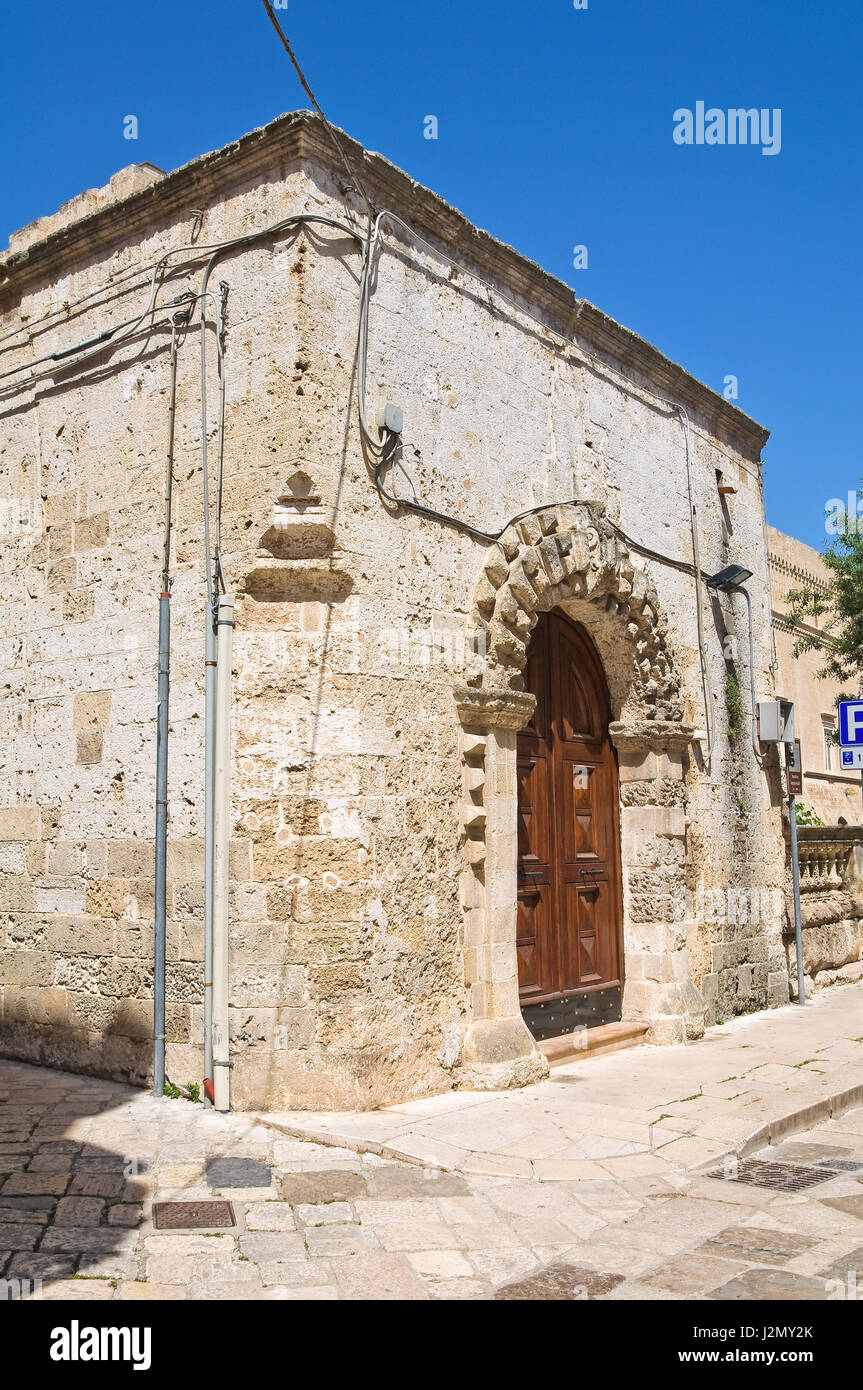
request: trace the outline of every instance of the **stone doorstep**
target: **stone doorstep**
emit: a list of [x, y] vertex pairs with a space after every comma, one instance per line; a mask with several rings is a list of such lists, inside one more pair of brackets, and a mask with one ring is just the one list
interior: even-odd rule
[[632, 1047], [642, 1043], [650, 1025], [636, 1022], [618, 1022], [588, 1028], [576, 1034], [570, 1034], [536, 1043], [539, 1049], [547, 1059], [551, 1068], [575, 1061], [587, 1059]]

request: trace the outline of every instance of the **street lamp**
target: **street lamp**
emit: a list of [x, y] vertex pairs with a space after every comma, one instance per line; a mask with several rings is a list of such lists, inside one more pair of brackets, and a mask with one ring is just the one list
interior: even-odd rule
[[708, 587], [723, 591], [727, 591], [742, 587], [746, 580], [752, 577], [752, 572], [739, 565], [732, 564], [712, 576], [707, 577], [705, 581]]

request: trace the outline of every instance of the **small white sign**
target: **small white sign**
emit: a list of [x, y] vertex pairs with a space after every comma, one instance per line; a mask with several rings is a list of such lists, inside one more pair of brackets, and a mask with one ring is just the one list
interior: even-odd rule
[[840, 749], [840, 765], [843, 770], [863, 769], [863, 748], [843, 748]]

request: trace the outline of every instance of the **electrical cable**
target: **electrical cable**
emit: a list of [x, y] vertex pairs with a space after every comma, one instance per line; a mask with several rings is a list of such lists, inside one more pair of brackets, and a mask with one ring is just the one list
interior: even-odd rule
[[227, 325], [226, 321], [229, 286], [223, 279], [220, 283], [219, 321], [216, 334], [217, 350], [217, 368], [219, 384], [219, 409], [217, 459], [217, 481], [216, 534], [214, 558], [217, 578], [223, 593], [227, 592], [221, 562], [221, 530], [224, 464], [225, 404], [226, 385], [224, 361]]
[[683, 426], [687, 484], [695, 577], [697, 634], [706, 720], [707, 746], [705, 757], [706, 771], [711, 771], [714, 737], [714, 721], [704, 639], [699, 539], [698, 534], [697, 512], [693, 497], [690, 455], [689, 430], [689, 418], [684, 406], [676, 405]]
[[311, 101], [315, 111], [322, 121], [355, 189], [359, 192], [365, 202], [370, 215], [374, 215], [374, 207], [360, 180], [353, 169], [333, 127], [317, 101], [301, 68], [289, 41], [283, 31], [268, 0], [262, 0], [269, 19], [282, 45], [290, 58], [303, 89]]

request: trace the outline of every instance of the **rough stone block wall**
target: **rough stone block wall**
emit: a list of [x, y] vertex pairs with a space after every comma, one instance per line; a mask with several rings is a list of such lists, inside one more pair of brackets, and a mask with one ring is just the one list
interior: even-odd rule
[[[470, 906], [459, 899], [472, 832], [464, 826], [464, 756], [453, 688], [478, 673], [476, 591], [490, 547], [457, 530], [381, 504], [361, 447], [351, 395], [360, 254], [345, 235], [326, 231], [278, 236], [230, 254], [214, 276], [228, 282], [223, 559], [228, 586], [237, 592], [233, 726], [233, 829], [230, 908], [232, 1085], [238, 1106], [369, 1106], [456, 1085], [476, 994]], [[151, 1053], [156, 646], [169, 335], [163, 328], [0, 402], [1, 477], [11, 524], [2, 540], [0, 824], [0, 1047], [7, 1054], [144, 1082]], [[449, 209], [434, 232], [460, 261], [501, 282], [498, 306], [443, 258], [388, 233], [371, 306], [368, 408], [393, 400], [406, 410], [404, 464], [393, 485], [490, 531], [524, 508], [579, 497], [601, 508], [635, 542], [687, 562], [692, 556], [683, 422], [656, 399], [674, 392], [640, 340], [547, 308], [532, 267], [475, 242]], [[744, 727], [730, 736], [724, 689], [730, 661], [748, 700], [745, 611], [725, 596], [704, 606], [715, 738], [710, 769], [703, 740], [664, 763], [620, 765], [624, 836], [650, 817], [650, 851], [626, 882], [627, 910], [643, 939], [628, 993], [667, 984], [668, 1040], [698, 1031], [707, 1000], [708, 1018], [783, 999], [782, 919], [713, 920], [674, 901], [673, 890], [781, 889], [784, 869], [775, 767], [758, 768]], [[100, 239], [51, 250], [0, 285], [4, 330], [26, 321], [18, 361], [61, 350], [140, 310], [142, 292], [121, 287], [69, 315], [62, 306], [189, 239], [188, 206], [204, 207], [207, 244], [307, 211], [344, 218], [343, 194], [322, 159], [291, 155], [290, 130], [190, 175], [184, 198], [157, 182], [101, 222]], [[203, 569], [197, 333], [179, 344], [168, 861], [168, 1074], [179, 1083], [201, 1077], [203, 975]], [[707, 573], [733, 561], [753, 570], [756, 688], [771, 693], [769, 603], [757, 440], [705, 392], [702, 414], [689, 401], [692, 482]], [[656, 589], [680, 675], [686, 720], [705, 729], [692, 576], [640, 559]], [[381, 200], [391, 197], [430, 234], [412, 184], [378, 160]], [[671, 924], [692, 965], [692, 977], [670, 979], [651, 935]], [[737, 486], [730, 529], [717, 496], [717, 469]], [[171, 295], [198, 286], [203, 260], [171, 281]], [[604, 650], [613, 694], [621, 677], [612, 645]]]

